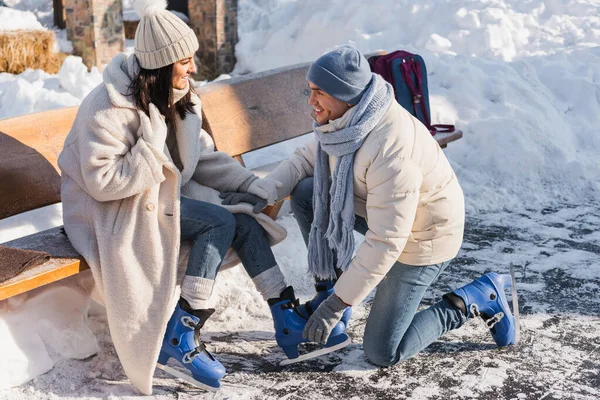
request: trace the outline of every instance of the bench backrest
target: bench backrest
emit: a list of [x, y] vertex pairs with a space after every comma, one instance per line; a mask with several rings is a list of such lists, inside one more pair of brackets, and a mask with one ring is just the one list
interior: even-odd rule
[[60, 202], [60, 177], [57, 165], [57, 159], [77, 112], [77, 107], [71, 107], [62, 109], [31, 114], [18, 117], [0, 120], [0, 219], [44, 206]]
[[[302, 135], [312, 130], [311, 119], [307, 117], [310, 109], [307, 104], [308, 92], [305, 77], [309, 65], [308, 63], [211, 83], [197, 89], [202, 102], [203, 116], [203, 126], [213, 137], [217, 148], [241, 160], [239, 156], [247, 152]], [[60, 176], [56, 161], [77, 113], [77, 106], [0, 120], [0, 219], [48, 205], [60, 202]]]
[[204, 112], [217, 148], [233, 156], [239, 156], [250, 151], [281, 142], [307, 133], [312, 131], [312, 121], [309, 116], [310, 107], [307, 103], [310, 93], [305, 78], [310, 64], [308, 63], [268, 71], [217, 82], [203, 86], [198, 89]]

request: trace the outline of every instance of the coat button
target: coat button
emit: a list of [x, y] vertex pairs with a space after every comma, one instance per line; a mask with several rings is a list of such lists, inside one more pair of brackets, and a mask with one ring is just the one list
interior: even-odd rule
[[153, 203], [149, 203], [146, 205], [146, 209], [149, 211], [153, 211], [155, 207]]

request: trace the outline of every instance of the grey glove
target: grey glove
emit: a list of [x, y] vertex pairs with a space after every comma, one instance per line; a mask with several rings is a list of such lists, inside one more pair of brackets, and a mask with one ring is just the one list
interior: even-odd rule
[[241, 203], [247, 203], [253, 206], [253, 212], [257, 214], [263, 210], [267, 204], [266, 200], [256, 195], [249, 193], [229, 192], [225, 192], [218, 195], [223, 199], [222, 204], [225, 205], [235, 205]]
[[325, 344], [327, 341], [331, 332], [341, 318], [347, 306], [334, 292], [330, 297], [323, 301], [309, 319], [303, 331], [303, 338], [310, 340], [308, 341]]

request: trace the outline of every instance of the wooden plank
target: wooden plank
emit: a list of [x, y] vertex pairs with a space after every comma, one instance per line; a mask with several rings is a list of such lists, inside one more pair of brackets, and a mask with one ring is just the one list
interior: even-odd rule
[[0, 132], [0, 219], [48, 205], [60, 202], [60, 175], [53, 165], [41, 154], [35, 149], [24, 144], [12, 137]]
[[66, 27], [66, 10], [63, 3], [64, 0], [53, 0], [54, 20], [54, 25], [56, 26], [60, 29], [65, 29]]
[[15, 277], [1, 284], [0, 285], [0, 301], [5, 299], [60, 280], [78, 273], [89, 268], [85, 262], [79, 259], [67, 258], [52, 258], [47, 262], [34, 268], [27, 270]]
[[22, 249], [43, 251], [49, 253], [52, 257], [49, 261], [33, 268], [29, 269], [7, 281], [0, 284], [0, 300], [16, 295], [53, 282], [60, 280], [89, 268], [87, 264], [72, 246], [66, 235], [62, 230], [62, 227], [59, 227], [40, 232], [2, 244], [3, 246]]
[[60, 202], [60, 178], [57, 159], [61, 151], [66, 137], [76, 116], [77, 107], [70, 107], [0, 120], [0, 194], [0, 219], [44, 206]]
[[69, 107], [48, 111], [30, 114], [22, 116], [0, 120], [0, 132], [12, 137], [24, 144], [36, 150], [44, 156], [58, 172], [57, 159], [63, 147], [64, 141], [67, 135], [70, 130], [76, 115], [78, 107]]
[[207, 84], [198, 89], [203, 109], [212, 130], [213, 138], [218, 149], [234, 156], [238, 155], [286, 140], [312, 131], [312, 121], [310, 117], [310, 107], [307, 103], [310, 92], [307, 87], [306, 76], [310, 63], [305, 63]]
[[448, 143], [461, 139], [463, 136], [463, 132], [460, 130], [455, 130], [454, 132], [448, 133], [437, 133], [434, 137], [437, 141], [440, 146], [440, 147], [444, 148], [446, 147]]

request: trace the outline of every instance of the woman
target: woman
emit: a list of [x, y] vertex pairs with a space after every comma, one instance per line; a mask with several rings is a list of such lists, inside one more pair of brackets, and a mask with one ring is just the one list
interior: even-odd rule
[[[263, 214], [253, 214], [276, 200], [278, 183], [268, 179], [259, 179], [225, 153], [216, 152], [210, 136], [202, 129], [200, 100], [190, 86], [189, 76], [195, 72], [193, 56], [198, 48], [198, 41], [192, 30], [173, 14], [165, 10], [166, 2], [138, 3], [141, 19], [135, 35], [135, 55], [117, 55], [103, 72], [103, 82], [83, 100], [59, 158], [62, 175], [62, 197], [65, 229], [73, 245], [89, 264], [96, 282], [96, 290], [106, 307], [111, 335], [123, 368], [135, 387], [145, 394], [152, 393], [152, 377], [157, 361], [164, 366], [169, 358], [175, 358], [192, 373], [193, 378], [210, 389], [217, 388], [225, 370], [199, 340], [201, 327], [214, 311], [207, 304], [218, 271], [230, 246], [236, 251], [256, 286], [266, 300], [279, 300], [286, 284], [269, 246], [285, 238], [285, 230]], [[182, 240], [190, 254], [181, 284], [181, 298], [176, 299], [177, 267]], [[244, 193], [246, 204], [221, 207], [220, 193], [231, 196], [231, 192]], [[291, 288], [285, 292], [293, 298]]]
[[[516, 325], [506, 301], [504, 290], [510, 283], [510, 276], [489, 273], [469, 284], [448, 294], [438, 303], [417, 313], [417, 309], [428, 287], [438, 278], [458, 252], [462, 243], [464, 224], [464, 202], [462, 189], [446, 157], [426, 128], [395, 101], [393, 88], [379, 76], [371, 73], [367, 59], [353, 47], [343, 46], [320, 57], [309, 69], [307, 79], [311, 94], [308, 102], [313, 108], [315, 141], [295, 152], [290, 159], [281, 163], [268, 177], [282, 183], [278, 189], [280, 198], [291, 194], [291, 206], [309, 251], [309, 269], [329, 290], [320, 300], [320, 305], [311, 314], [303, 333], [309, 340], [323, 343], [351, 305], [359, 304], [376, 286], [377, 290], [366, 324], [363, 343], [365, 354], [376, 365], [389, 366], [413, 356], [449, 330], [458, 328], [470, 317], [481, 315], [485, 319], [497, 344], [501, 346], [516, 343]], [[355, 251], [353, 229], [365, 235], [365, 240]]]

